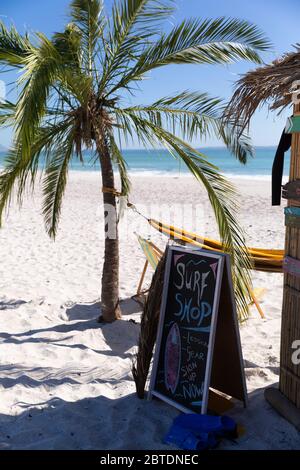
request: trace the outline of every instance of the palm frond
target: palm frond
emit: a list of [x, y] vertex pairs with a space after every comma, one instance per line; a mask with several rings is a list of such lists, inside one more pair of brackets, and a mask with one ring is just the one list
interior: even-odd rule
[[46, 169], [43, 184], [43, 193], [44, 197], [43, 210], [45, 221], [46, 230], [50, 237], [54, 238], [56, 237], [58, 224], [61, 212], [62, 201], [67, 181], [68, 168], [70, 160], [71, 160], [74, 147], [73, 129], [61, 144], [57, 146], [48, 163]]
[[23, 59], [28, 55], [28, 51], [31, 46], [28, 35], [23, 36], [18, 33], [14, 26], [9, 29], [5, 26], [3, 22], [0, 22], [0, 61], [8, 66], [19, 67], [23, 64]]
[[71, 96], [75, 100], [75, 104], [78, 103], [82, 106], [87, 104], [93, 90], [93, 78], [89, 75], [85, 74], [78, 70], [62, 69], [57, 75], [59, 82], [59, 89], [62, 93], [67, 105], [69, 105]]
[[64, 105], [73, 108], [72, 101], [76, 107], [76, 102], [82, 105], [86, 104], [91, 94], [93, 87], [93, 78], [90, 73], [86, 73], [83, 62], [83, 48], [85, 51], [85, 47], [82, 44], [82, 34], [77, 25], [73, 23], [69, 23], [63, 33], [55, 33], [52, 39], [53, 45], [58, 52], [64, 65], [57, 70], [57, 82], [55, 86], [55, 89], [64, 103]]
[[261, 64], [261, 60], [258, 51], [265, 51], [270, 47], [270, 43], [256, 26], [244, 20], [232, 19], [227, 19], [222, 17], [214, 20], [207, 19], [203, 20], [198, 20], [192, 19], [184, 21], [172, 29], [169, 34], [163, 34], [159, 40], [149, 45], [141, 55], [129, 72], [125, 71], [120, 81], [109, 90], [109, 93], [114, 93], [118, 88], [127, 86], [130, 81], [141, 80], [146, 73], [159, 67], [171, 64], [186, 64], [199, 63], [220, 64], [229, 63], [241, 59], [253, 61]]
[[238, 124], [234, 125], [227, 121], [227, 122], [222, 119], [220, 123], [219, 129], [219, 133], [220, 137], [231, 152], [237, 159], [241, 163], [245, 165], [248, 161], [248, 157], [254, 157], [254, 151], [250, 137], [246, 131], [241, 129]]
[[110, 138], [110, 144], [111, 154], [113, 162], [117, 165], [120, 177], [121, 183], [121, 192], [123, 196], [127, 196], [128, 195], [130, 191], [131, 185], [127, 170], [127, 165], [125, 160], [117, 144], [113, 135], [111, 134], [109, 138]]
[[30, 153], [30, 147], [35, 135], [36, 130], [45, 114], [51, 86], [56, 80], [58, 71], [63, 68], [61, 57], [51, 41], [47, 39], [44, 35], [39, 34], [40, 43], [39, 47], [32, 47], [29, 53], [23, 61], [25, 68], [24, 72], [20, 79], [20, 85], [24, 85], [16, 106], [15, 120], [16, 138], [21, 146], [23, 154]]
[[87, 73], [92, 74], [93, 68], [93, 63], [97, 41], [101, 38], [104, 26], [104, 16], [102, 15], [103, 7], [103, 0], [73, 0], [71, 3], [71, 18], [80, 31], [82, 40], [81, 47]]
[[[44, 170], [44, 166], [47, 165], [48, 160], [51, 156], [52, 151], [64, 141], [67, 135], [74, 131], [75, 123], [73, 119], [68, 116], [61, 120], [57, 120], [53, 123], [49, 122], [43, 126], [40, 126], [36, 132], [36, 134], [31, 146], [31, 157], [29, 161], [28, 169], [30, 170], [31, 178], [31, 183], [34, 184], [35, 176], [39, 167], [42, 172]], [[43, 152], [43, 161], [44, 165], [41, 165], [40, 157]]]
[[221, 110], [220, 105], [222, 101], [218, 98], [214, 98], [205, 93], [185, 91], [172, 96], [162, 98], [149, 105], [138, 105], [120, 109], [115, 109], [116, 116], [119, 117], [126, 114], [148, 120], [155, 125], [165, 128], [173, 133], [180, 132], [184, 139], [192, 140], [197, 137], [205, 138], [213, 133], [217, 135], [221, 114]]
[[0, 173], [0, 228], [2, 227], [3, 219], [3, 214], [10, 205], [13, 195], [13, 189], [16, 181], [22, 172], [24, 164], [19, 157], [20, 155], [19, 149], [17, 147], [13, 147], [8, 153], [6, 157], [6, 166], [5, 170]]
[[47, 163], [47, 156], [51, 155], [51, 152], [54, 146], [59, 144], [73, 125], [73, 123], [68, 120], [39, 128], [37, 132], [30, 148], [30, 153], [27, 153], [25, 159], [20, 144], [16, 143], [9, 151], [4, 161], [4, 168], [0, 175], [0, 227], [5, 209], [9, 209], [15, 186], [16, 186], [16, 194], [19, 205], [22, 205], [23, 197], [29, 177], [32, 190], [33, 191], [38, 169], [43, 170], [39, 165], [41, 154], [45, 159], [45, 163]]
[[109, 38], [108, 43], [105, 49], [106, 55], [103, 68], [103, 76], [99, 88], [100, 95], [106, 86], [106, 89], [110, 82], [120, 74], [125, 72], [129, 64], [133, 59], [137, 60], [140, 53], [147, 43], [158, 33], [160, 24], [165, 19], [174, 11], [174, 0], [121, 0], [114, 3], [112, 9], [112, 19], [110, 25]]
[[231, 258], [235, 290], [239, 314], [241, 319], [247, 319], [249, 311], [248, 306], [251, 282], [249, 271], [251, 264], [245, 241], [244, 233], [237, 220], [237, 213], [238, 209], [237, 198], [237, 193], [232, 185], [220, 172], [218, 168], [211, 164], [203, 154], [197, 151], [185, 142], [162, 128], [146, 120], [131, 116], [131, 126], [135, 129], [136, 135], [140, 138], [143, 143], [147, 142], [151, 145], [158, 143], [163, 143], [167, 150], [177, 159], [182, 160], [190, 171], [204, 186], [206, 190], [215, 215], [219, 230], [221, 240], [224, 246], [224, 250], [230, 254]]
[[73, 23], [69, 23], [63, 32], [58, 32], [53, 35], [52, 41], [55, 47], [63, 58], [65, 66], [69, 66], [74, 67], [75, 64], [79, 69], [82, 65], [81, 63], [82, 61], [81, 37], [81, 32], [77, 26]]
[[222, 140], [230, 151], [240, 162], [245, 164], [249, 156], [253, 156], [253, 150], [250, 138], [245, 134], [241, 134], [236, 126], [232, 126], [230, 122], [223, 120], [223, 113], [225, 108], [221, 99], [212, 97], [205, 93], [185, 91], [181, 93], [161, 99], [148, 106], [136, 106], [120, 109], [115, 109], [115, 113], [118, 121], [121, 126], [126, 129], [126, 114], [147, 120], [157, 126], [162, 127], [176, 135], [180, 135], [184, 139], [193, 140], [197, 139], [202, 140], [208, 137], [214, 136]]
[[112, 21], [113, 23], [112, 38], [115, 44], [121, 44], [130, 32], [138, 37], [144, 34], [147, 29], [149, 35], [156, 32], [159, 24], [173, 13], [175, 9], [175, 0], [118, 0], [113, 4], [112, 11]]
[[0, 126], [6, 127], [7, 126], [12, 126], [14, 122], [15, 109], [15, 105], [11, 102], [6, 100], [2, 100], [1, 102], [0, 100]]

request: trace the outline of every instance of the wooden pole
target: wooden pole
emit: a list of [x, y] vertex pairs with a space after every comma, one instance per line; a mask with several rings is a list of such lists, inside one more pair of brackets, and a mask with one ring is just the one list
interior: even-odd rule
[[148, 260], [146, 260], [144, 266], [141, 277], [139, 283], [137, 291], [137, 292], [138, 297], [141, 293], [144, 280], [146, 272], [148, 265]]
[[[295, 340], [300, 340], [300, 277], [287, 273], [284, 276], [282, 316], [281, 339], [280, 368], [280, 377], [279, 388], [283, 395], [287, 397], [297, 408], [300, 408], [300, 365], [293, 363], [292, 358], [294, 350], [292, 346]], [[300, 261], [300, 227], [286, 226], [285, 251], [285, 256], [289, 256]], [[300, 133], [296, 132], [292, 134], [290, 170], [290, 181], [300, 180]], [[287, 206], [300, 207], [300, 200], [289, 200]], [[300, 103], [294, 106], [294, 115], [300, 114]]]
[[253, 290], [250, 290], [250, 295], [262, 319], [266, 318], [265, 317], [263, 310], [261, 308], [259, 303], [254, 294]]
[[[281, 333], [280, 370], [279, 390], [274, 388], [266, 390], [265, 397], [272, 406], [289, 421], [297, 427], [300, 422], [300, 364], [297, 364], [293, 357], [294, 350], [293, 345], [294, 341], [300, 340], [300, 276], [293, 274], [285, 273], [284, 278]], [[286, 226], [285, 249], [285, 255], [293, 258], [298, 261], [300, 258], [300, 227], [294, 226]], [[300, 180], [300, 133], [296, 132], [292, 134], [290, 170], [290, 181]], [[300, 207], [300, 200], [289, 200], [287, 206]], [[294, 106], [294, 115], [300, 115], [300, 103]]]

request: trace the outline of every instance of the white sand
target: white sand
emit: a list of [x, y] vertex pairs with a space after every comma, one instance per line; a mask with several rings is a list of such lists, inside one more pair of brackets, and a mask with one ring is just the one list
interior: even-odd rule
[[[140, 306], [130, 299], [135, 292], [144, 260], [132, 230], [146, 234], [149, 229], [145, 221], [132, 213], [122, 221], [121, 264], [121, 289], [123, 320], [110, 325], [99, 325], [95, 319], [99, 313], [99, 298], [103, 249], [103, 223], [99, 176], [94, 173], [75, 173], [71, 176], [65, 200], [59, 233], [55, 243], [48, 239], [43, 226], [40, 195], [27, 199], [22, 211], [12, 210], [0, 235], [0, 449], [170, 449], [161, 442], [178, 411], [159, 401], [148, 402], [137, 399], [130, 369], [140, 327], [129, 319], [140, 320]], [[278, 382], [280, 324], [282, 293], [282, 274], [254, 273], [254, 285], [268, 288], [262, 305], [267, 318], [262, 321], [253, 307], [251, 319], [241, 330], [244, 359], [250, 403], [247, 411], [238, 406], [230, 414], [246, 428], [246, 433], [237, 444], [223, 443], [222, 448], [245, 449], [300, 449], [299, 433], [275, 413], [263, 399], [263, 388]], [[132, 199], [148, 215], [155, 215], [166, 221], [168, 217], [166, 204], [175, 207], [174, 223], [191, 229], [190, 220], [182, 220], [177, 202], [203, 203], [197, 231], [216, 236], [216, 229], [208, 202], [198, 184], [191, 177], [134, 177]], [[269, 182], [244, 180], [237, 183], [242, 192], [241, 220], [247, 232], [249, 244], [281, 248], [284, 240], [283, 208], [271, 208]], [[151, 237], [160, 247], [164, 246], [166, 239], [151, 228]], [[152, 200], [153, 207], [144, 206]]]

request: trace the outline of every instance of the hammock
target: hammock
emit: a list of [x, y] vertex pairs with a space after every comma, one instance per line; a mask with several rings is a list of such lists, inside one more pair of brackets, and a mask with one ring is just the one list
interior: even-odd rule
[[[222, 243], [218, 241], [205, 237], [201, 237], [194, 233], [179, 229], [171, 225], [168, 225], [153, 219], [148, 219], [149, 224], [158, 231], [172, 239], [204, 248], [208, 250], [224, 251]], [[283, 272], [283, 265], [284, 251], [278, 249], [248, 248], [248, 251], [251, 257], [254, 270], [269, 272], [276, 272], [278, 273]]]

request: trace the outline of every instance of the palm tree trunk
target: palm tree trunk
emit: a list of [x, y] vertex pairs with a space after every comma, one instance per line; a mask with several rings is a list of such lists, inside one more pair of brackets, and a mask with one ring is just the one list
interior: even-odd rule
[[102, 174], [104, 213], [105, 245], [104, 260], [102, 276], [101, 301], [101, 311], [102, 315], [99, 317], [99, 321], [111, 322], [121, 318], [121, 311], [119, 303], [119, 250], [118, 227], [117, 217], [116, 196], [108, 190], [114, 190], [114, 176], [112, 163], [105, 133], [100, 131], [99, 135], [96, 138], [96, 145], [99, 156]]

